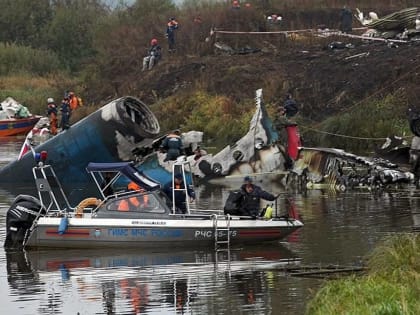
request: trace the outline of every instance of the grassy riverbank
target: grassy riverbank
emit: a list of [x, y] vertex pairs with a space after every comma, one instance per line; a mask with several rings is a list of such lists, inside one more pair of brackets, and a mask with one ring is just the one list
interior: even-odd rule
[[[66, 90], [72, 90], [83, 99], [84, 107], [73, 114], [71, 124], [112, 100], [125, 95], [137, 97], [150, 106], [157, 117], [163, 133], [175, 128], [204, 131], [204, 142], [218, 150], [236, 141], [248, 128], [250, 118], [254, 111], [255, 90], [262, 88], [264, 100], [271, 118], [275, 118], [277, 105], [282, 104], [286, 94], [291, 93], [298, 103], [300, 113], [296, 118], [305, 146], [336, 147], [357, 154], [371, 154], [389, 135], [412, 137], [407, 120], [407, 109], [418, 104], [420, 92], [418, 56], [420, 52], [420, 45], [410, 44], [391, 47], [381, 42], [368, 42], [336, 35], [325, 37], [313, 32], [301, 31], [288, 34], [281, 31], [318, 29], [321, 25], [333, 30], [339, 27], [342, 2], [330, 0], [249, 1], [251, 6], [233, 10], [227, 1], [183, 1], [182, 5], [176, 5], [170, 0], [161, 0], [157, 6], [155, 0], [130, 1], [130, 5], [107, 6], [103, 1], [71, 0], [50, 1], [6, 0], [7, 5], [0, 13], [0, 101], [9, 96], [28, 107], [33, 114], [45, 114], [47, 98], [51, 97], [60, 103]], [[373, 1], [364, 0], [348, 4], [354, 12], [358, 8], [364, 12], [374, 11], [380, 16], [417, 4], [414, 0]], [[152, 38], [156, 38], [163, 49], [162, 60], [150, 71], [141, 72], [143, 60]], [[168, 18], [174, 16], [181, 24], [176, 36], [177, 48], [176, 53], [168, 53], [164, 32]], [[350, 45], [351, 49], [330, 49], [329, 43], [340, 41]], [[283, 18], [281, 23], [273, 24], [267, 20], [267, 14], [280, 14]], [[359, 34], [361, 24], [354, 18], [354, 34]]]
[[404, 234], [389, 238], [374, 251], [368, 260], [368, 272], [365, 276], [342, 279], [327, 282], [317, 293], [307, 308], [307, 314], [420, 314], [420, 273], [420, 234]]

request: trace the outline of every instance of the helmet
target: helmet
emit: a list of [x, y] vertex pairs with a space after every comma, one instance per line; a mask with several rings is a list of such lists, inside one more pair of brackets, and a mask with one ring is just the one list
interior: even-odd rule
[[156, 38], [153, 38], [151, 41], [151, 45], [156, 45], [158, 42]]
[[48, 98], [47, 101], [47, 103], [54, 103], [54, 99], [52, 98]]

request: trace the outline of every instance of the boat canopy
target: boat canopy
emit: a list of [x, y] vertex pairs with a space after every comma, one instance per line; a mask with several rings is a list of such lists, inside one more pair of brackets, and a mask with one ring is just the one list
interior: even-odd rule
[[130, 162], [101, 163], [90, 162], [86, 168], [87, 171], [91, 173], [96, 172], [102, 173], [111, 172], [119, 173], [123, 175], [130, 180], [134, 182], [144, 189], [148, 191], [160, 188], [160, 183], [152, 179], [139, 170]]

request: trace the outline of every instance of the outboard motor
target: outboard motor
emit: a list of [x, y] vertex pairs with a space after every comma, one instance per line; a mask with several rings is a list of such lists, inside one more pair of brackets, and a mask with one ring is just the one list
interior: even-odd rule
[[45, 214], [45, 209], [37, 198], [27, 195], [18, 195], [15, 199], [7, 212], [6, 223], [6, 237], [4, 245], [5, 249], [22, 249], [26, 237], [27, 232], [31, 227], [35, 219], [41, 214]]

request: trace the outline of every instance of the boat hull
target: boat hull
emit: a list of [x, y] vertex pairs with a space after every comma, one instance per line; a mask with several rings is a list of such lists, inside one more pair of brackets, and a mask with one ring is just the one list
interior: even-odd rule
[[34, 116], [26, 118], [25, 118], [0, 120], [0, 137], [4, 137], [11, 136], [26, 134], [31, 130], [32, 130], [36, 123], [40, 120], [41, 116]]
[[[123, 247], [150, 248], [198, 246], [203, 247], [215, 246], [215, 228], [213, 219], [164, 220], [160, 219], [146, 220], [116, 219], [93, 219], [73, 218], [69, 219], [67, 228], [63, 234], [59, 233], [61, 218], [40, 218], [25, 246], [29, 248], [33, 247], [66, 248], [100, 248]], [[217, 234], [219, 241], [226, 241], [228, 231], [230, 235], [230, 244], [257, 243], [273, 241], [282, 239], [304, 225], [300, 221], [283, 219], [266, 221], [262, 220], [238, 220], [231, 219], [230, 228], [226, 229], [226, 220], [219, 220]]]

